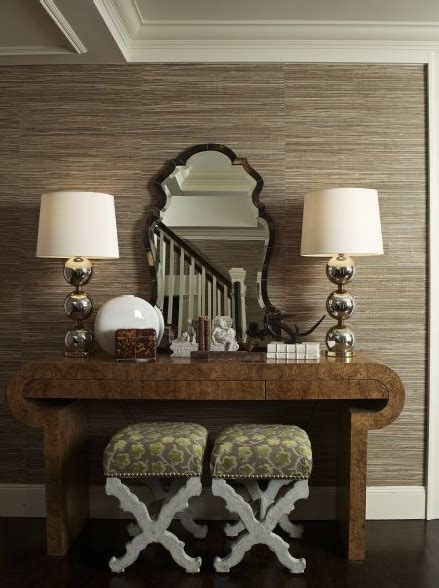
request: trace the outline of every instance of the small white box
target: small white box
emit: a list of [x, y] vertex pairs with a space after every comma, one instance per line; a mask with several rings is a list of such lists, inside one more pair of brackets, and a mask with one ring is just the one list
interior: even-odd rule
[[309, 343], [304, 343], [306, 349], [305, 354], [306, 359], [318, 359], [320, 356], [320, 344], [318, 343], [313, 342]]
[[275, 359], [284, 360], [286, 359], [290, 361], [297, 360], [318, 360], [320, 357], [320, 344], [317, 342], [313, 342], [300, 344], [296, 344], [279, 342], [272, 342], [267, 345], [267, 359]]
[[296, 347], [296, 358], [297, 360], [301, 360], [305, 359], [305, 346], [302, 344], [297, 344]]
[[304, 343], [306, 351], [306, 355], [320, 355], [320, 344], [318, 343]]

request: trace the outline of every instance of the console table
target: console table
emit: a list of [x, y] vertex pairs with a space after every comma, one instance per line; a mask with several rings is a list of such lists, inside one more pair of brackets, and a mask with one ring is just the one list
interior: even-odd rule
[[85, 407], [87, 400], [106, 399], [171, 400], [254, 400], [266, 401], [281, 400], [304, 400], [337, 401], [339, 416], [337, 431], [337, 512], [348, 559], [356, 560], [365, 559], [365, 527], [367, 444], [368, 431], [385, 427], [400, 415], [404, 402], [404, 388], [397, 374], [388, 367], [360, 354], [349, 363], [324, 357], [319, 361], [290, 362], [277, 360], [262, 362], [217, 362], [159, 357], [156, 363], [117, 363], [106, 357], [83, 359], [50, 358], [25, 365], [10, 381], [7, 392], [8, 404], [16, 418], [24, 424], [43, 429], [46, 486], [47, 548], [49, 555], [64, 555], [80, 532], [88, 516], [89, 507], [86, 456], [87, 425]]

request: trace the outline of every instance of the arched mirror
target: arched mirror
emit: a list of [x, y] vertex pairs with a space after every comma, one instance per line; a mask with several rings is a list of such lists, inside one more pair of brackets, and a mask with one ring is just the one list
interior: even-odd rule
[[147, 244], [155, 288], [154, 299], [163, 312], [166, 324], [174, 326], [175, 337], [185, 331], [188, 320], [196, 320], [198, 316], [207, 316], [214, 320], [218, 317], [228, 317], [237, 333], [237, 339], [245, 349], [250, 341], [264, 340], [264, 321], [266, 312], [279, 312], [270, 304], [267, 294], [267, 281], [268, 265], [273, 247], [274, 229], [272, 222], [259, 198], [263, 185], [263, 180], [244, 158], [238, 158], [232, 150], [222, 145], [208, 144], [193, 147], [183, 153], [157, 178], [158, 200], [148, 229]]

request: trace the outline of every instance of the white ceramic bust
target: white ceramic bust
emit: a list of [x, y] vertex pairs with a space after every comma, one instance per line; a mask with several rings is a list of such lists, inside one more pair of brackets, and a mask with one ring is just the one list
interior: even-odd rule
[[239, 345], [236, 340], [236, 332], [233, 328], [228, 326], [224, 317], [220, 317], [218, 321], [217, 325], [214, 329], [211, 337], [214, 350], [235, 351], [239, 350]]

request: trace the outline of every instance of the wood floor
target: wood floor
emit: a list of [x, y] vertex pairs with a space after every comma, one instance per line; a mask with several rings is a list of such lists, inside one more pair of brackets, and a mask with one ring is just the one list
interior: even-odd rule
[[[190, 576], [179, 569], [161, 547], [151, 545], [123, 575], [113, 575], [108, 571], [107, 562], [110, 556], [121, 554], [126, 537], [125, 531], [126, 521], [91, 521], [70, 555], [64, 558], [48, 558], [45, 554], [44, 520], [38, 519], [0, 519], [0, 587], [5, 588], [181, 588], [284, 588], [439, 588], [439, 521], [372, 521], [367, 524], [367, 543], [368, 557], [365, 562], [348, 562], [340, 556], [333, 540], [334, 525], [328, 522], [305, 522], [305, 535], [302, 541], [293, 543], [293, 554], [307, 557], [307, 570], [303, 576], [292, 576], [282, 568], [270, 551], [262, 546], [254, 547], [240, 565], [228, 575], [215, 574], [212, 569], [212, 554], [224, 554], [226, 546], [218, 523], [211, 523], [208, 538], [204, 541], [191, 542], [188, 551], [193, 555], [198, 554], [203, 557], [203, 567], [200, 575]], [[176, 523], [175, 529], [185, 540], [187, 536]]]

